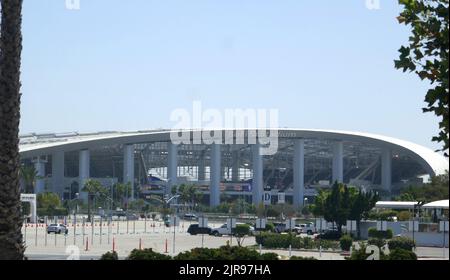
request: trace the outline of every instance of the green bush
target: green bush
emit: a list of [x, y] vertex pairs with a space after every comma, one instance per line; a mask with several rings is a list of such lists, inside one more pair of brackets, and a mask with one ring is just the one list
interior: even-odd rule
[[183, 252], [174, 257], [174, 260], [231, 260], [278, 260], [278, 255], [273, 253], [259, 254], [256, 250], [243, 247], [233, 246], [235, 247], [227, 246], [223, 246], [219, 248], [195, 248], [189, 251]]
[[368, 243], [369, 245], [373, 245], [378, 247], [381, 248], [386, 245], [386, 240], [381, 238], [369, 238]]
[[398, 248], [397, 249], [391, 250], [389, 256], [389, 260], [417, 260], [417, 255], [413, 252], [409, 250], [406, 250]]
[[412, 214], [408, 211], [402, 211], [400, 212], [399, 212], [397, 216], [399, 222], [400, 221], [408, 221], [412, 218]]
[[340, 246], [343, 251], [349, 251], [352, 245], [353, 241], [352, 237], [349, 235], [345, 235], [341, 237], [340, 242]]
[[393, 233], [391, 229], [387, 229], [386, 231], [379, 231], [375, 228], [369, 228], [368, 233], [369, 237], [374, 238], [388, 239], [392, 239], [393, 235]]
[[289, 259], [292, 260], [317, 260], [316, 258], [312, 257], [307, 257], [297, 256], [293, 256]]
[[415, 244], [414, 240], [408, 237], [396, 237], [394, 238], [388, 242], [389, 249], [392, 250], [401, 249], [405, 250], [412, 251], [415, 246]]
[[39, 217], [43, 217], [47, 216], [50, 217], [57, 216], [59, 217], [64, 216], [68, 216], [68, 210], [65, 208], [54, 208], [51, 207], [47, 208], [37, 208], [37, 214]]
[[155, 252], [150, 248], [146, 249], [140, 250], [134, 249], [127, 258], [127, 260], [169, 260], [173, 259], [169, 256]]
[[268, 248], [274, 249], [281, 248], [287, 249], [291, 245], [293, 249], [318, 249], [321, 245], [323, 249], [339, 249], [339, 243], [335, 241], [327, 240], [320, 240], [314, 239], [314, 240], [309, 237], [298, 237], [293, 234], [286, 234], [264, 233], [255, 235], [256, 242], [258, 245], [262, 245], [263, 247]]
[[275, 231], [275, 227], [273, 223], [266, 223], [266, 226], [265, 231], [273, 232]]
[[112, 251], [114, 252], [108, 252], [102, 255], [100, 259], [101, 260], [118, 260], [118, 256], [116, 251]]

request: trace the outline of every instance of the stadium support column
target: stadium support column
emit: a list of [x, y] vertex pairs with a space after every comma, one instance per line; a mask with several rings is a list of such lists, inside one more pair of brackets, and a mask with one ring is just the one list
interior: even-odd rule
[[65, 176], [64, 172], [65, 168], [65, 158], [64, 151], [57, 151], [52, 154], [52, 177], [53, 191], [59, 194], [63, 197], [64, 191], [64, 180]]
[[200, 154], [198, 165], [198, 181], [205, 181], [205, 159], [204, 155], [205, 153], [203, 150]]
[[80, 198], [84, 200], [85, 201], [87, 201], [88, 196], [86, 192], [81, 192], [82, 188], [83, 189], [86, 182], [89, 179], [90, 175], [90, 151], [86, 149], [87, 150], [81, 150], [79, 153], [79, 182]]
[[337, 181], [340, 183], [343, 183], [343, 143], [342, 141], [338, 141], [334, 143], [333, 144], [333, 154], [332, 175], [332, 184]]
[[260, 148], [260, 144], [259, 144], [252, 145], [253, 169], [252, 192], [252, 198], [253, 204], [257, 206], [258, 205], [262, 202], [263, 188], [263, 158], [261, 154]]
[[168, 169], [167, 176], [168, 182], [167, 186], [165, 190], [165, 194], [169, 195], [171, 192], [172, 186], [173, 186], [177, 185], [177, 181], [178, 175], [177, 176], [178, 162], [178, 145], [172, 144], [174, 143], [169, 142], [168, 145]]
[[126, 184], [131, 184], [131, 190], [130, 199], [132, 202], [135, 198], [134, 191], [134, 152], [135, 152], [133, 144], [128, 144], [123, 146], [123, 182]]
[[240, 162], [239, 151], [233, 151], [232, 154], [233, 165], [232, 168], [232, 181], [235, 182], [239, 182], [240, 175], [239, 171], [240, 167]]
[[294, 188], [293, 201], [294, 207], [302, 207], [304, 203], [304, 168], [305, 170], [304, 161], [305, 154], [304, 149], [304, 139], [296, 139], [294, 145], [294, 164], [293, 169], [294, 179]]
[[220, 182], [222, 177], [221, 160], [221, 145], [217, 144], [211, 144], [211, 164], [210, 169], [211, 167], [210, 190], [210, 206], [213, 207], [220, 205]]
[[381, 183], [382, 187], [386, 190], [390, 190], [391, 189], [392, 179], [392, 151], [386, 148], [382, 150], [381, 161]]
[[37, 157], [37, 158], [33, 160], [35, 171], [36, 169], [36, 174], [39, 178], [40, 179], [36, 179], [35, 193], [38, 194], [44, 192], [45, 186], [45, 179], [44, 181], [45, 173], [45, 165], [47, 161], [46, 160], [41, 158], [42, 157]]

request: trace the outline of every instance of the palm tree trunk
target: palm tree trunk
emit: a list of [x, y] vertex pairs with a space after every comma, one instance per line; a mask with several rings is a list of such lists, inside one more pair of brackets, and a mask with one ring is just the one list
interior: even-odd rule
[[21, 231], [23, 221], [21, 215], [19, 171], [20, 167], [19, 150], [18, 146], [19, 142], [20, 98], [20, 67], [22, 46], [21, 23], [22, 0], [1, 0], [1, 28], [0, 51], [0, 170], [0, 259], [9, 259], [16, 260], [24, 258], [24, 249], [23, 239]]

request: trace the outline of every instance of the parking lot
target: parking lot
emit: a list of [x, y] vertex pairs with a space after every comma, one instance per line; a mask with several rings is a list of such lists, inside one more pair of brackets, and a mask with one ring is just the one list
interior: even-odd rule
[[[186, 232], [190, 225], [198, 222], [181, 220], [178, 227], [166, 227], [162, 221], [141, 220], [131, 221], [113, 221], [110, 225], [97, 219], [93, 224], [87, 223], [81, 223], [73, 224], [68, 221], [68, 235], [62, 234], [47, 233], [45, 224], [25, 224], [22, 230], [26, 247], [26, 255], [31, 259], [63, 259], [79, 258], [83, 260], [98, 259], [104, 252], [115, 250], [121, 259], [126, 258], [133, 249], [144, 248], [151, 248], [156, 252], [172, 255], [198, 247], [218, 248], [229, 243], [236, 245], [236, 240], [226, 236], [219, 237], [208, 235], [200, 235], [192, 236]], [[320, 252], [294, 250], [290, 253], [286, 250], [263, 250], [263, 252], [274, 252], [286, 258], [290, 255], [309, 257], [314, 257], [321, 260], [344, 260], [343, 256], [336, 252]], [[448, 259], [448, 247], [445, 251], [441, 248], [418, 247], [416, 252], [421, 259]], [[256, 245], [255, 238], [250, 236], [244, 240], [244, 246]], [[224, 222], [210, 222], [209, 227], [214, 228], [221, 226]]]
[[[227, 236], [219, 237], [207, 235], [200, 235], [192, 236], [186, 232], [190, 224], [198, 222], [181, 220], [178, 227], [168, 227], [164, 226], [164, 223], [159, 221], [150, 221], [139, 220], [135, 221], [114, 221], [109, 225], [105, 222], [101, 223], [95, 222], [93, 227], [88, 223], [68, 224], [68, 234], [47, 234], [45, 224], [41, 224], [37, 225], [29, 224], [22, 228], [27, 249], [25, 253], [33, 255], [62, 255], [66, 254], [68, 257], [78, 249], [80, 255], [100, 255], [108, 251], [116, 250], [120, 257], [126, 257], [134, 248], [147, 248], [151, 247], [155, 251], [161, 253], [176, 254], [197, 247], [204, 247], [216, 248], [225, 245], [229, 242], [233, 245], [236, 241]], [[254, 245], [255, 241], [253, 237], [248, 237], [245, 241], [244, 245]], [[224, 223], [209, 223], [210, 228], [218, 227]], [[175, 238], [175, 252], [174, 249], [174, 236]]]

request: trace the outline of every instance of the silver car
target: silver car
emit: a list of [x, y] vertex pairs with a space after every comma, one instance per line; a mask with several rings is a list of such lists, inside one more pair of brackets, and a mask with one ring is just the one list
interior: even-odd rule
[[68, 230], [66, 226], [63, 224], [51, 224], [47, 226], [47, 232], [49, 235], [52, 231], [53, 232], [56, 234], [62, 234], [60, 233], [68, 234]]

